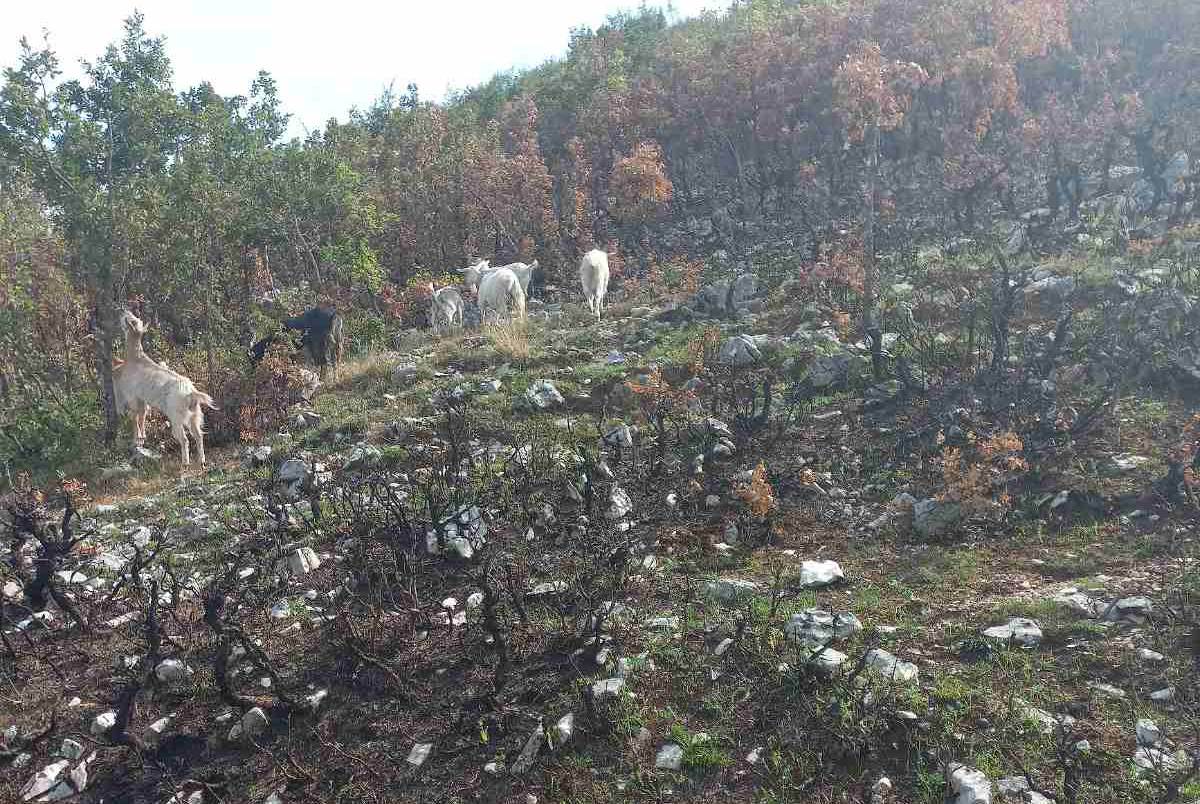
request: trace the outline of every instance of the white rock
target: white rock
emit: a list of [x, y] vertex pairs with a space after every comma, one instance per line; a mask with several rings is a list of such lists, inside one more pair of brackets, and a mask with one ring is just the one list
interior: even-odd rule
[[1191, 767], [1192, 761], [1188, 753], [1181, 749], [1169, 754], [1157, 748], [1143, 746], [1136, 749], [1132, 760], [1136, 766], [1143, 769], [1173, 773]]
[[6, 599], [12, 600], [18, 598], [22, 595], [23, 589], [20, 584], [13, 580], [8, 580], [0, 590], [0, 594]]
[[481, 592], [474, 592], [467, 597], [465, 606], [469, 611], [479, 607], [484, 602], [484, 594]]
[[609, 507], [605, 513], [605, 517], [610, 520], [615, 520], [623, 518], [629, 514], [633, 508], [633, 503], [628, 493], [618, 485], [614, 485], [611, 490]]
[[80, 759], [84, 753], [84, 746], [77, 741], [66, 737], [63, 741], [59, 751], [59, 755], [67, 759], [72, 761]]
[[1151, 747], [1157, 746], [1163, 739], [1163, 734], [1153, 720], [1142, 718], [1137, 721], [1135, 731], [1138, 746]]
[[836, 561], [828, 560], [807, 560], [802, 562], [799, 582], [802, 587], [808, 588], [826, 586], [845, 579], [844, 573]]
[[751, 596], [758, 590], [758, 586], [755, 582], [734, 578], [720, 578], [704, 583], [701, 588], [701, 594], [706, 597], [719, 602], [731, 602]]
[[948, 767], [951, 789], [954, 794], [951, 804], [990, 804], [992, 799], [992, 786], [990, 781], [983, 772], [957, 763], [953, 763]]
[[1139, 659], [1145, 662], [1154, 663], [1158, 663], [1165, 660], [1165, 656], [1162, 654], [1153, 650], [1143, 647], [1138, 650], [1137, 654]]
[[177, 659], [166, 659], [159, 663], [155, 669], [155, 674], [159, 681], [166, 683], [173, 683], [187, 680], [193, 674], [193, 670], [181, 661]]
[[109, 711], [96, 716], [90, 727], [91, 734], [98, 737], [106, 733], [116, 722], [116, 711]]
[[682, 767], [684, 755], [684, 751], [683, 747], [675, 743], [667, 743], [661, 747], [656, 756], [655, 763], [655, 767], [660, 770], [679, 771]]
[[834, 639], [843, 639], [862, 631], [863, 627], [861, 622], [853, 613], [847, 612], [835, 613], [814, 608], [804, 610], [793, 615], [784, 627], [785, 633], [794, 638], [811, 640], [820, 643], [824, 643]]
[[504, 764], [497, 761], [493, 761], [486, 763], [483, 767], [483, 771], [488, 774], [494, 776], [498, 776], [504, 772], [505, 768]]
[[872, 785], [871, 804], [884, 804], [893, 788], [893, 784], [888, 777], [881, 777]]
[[1125, 691], [1107, 683], [1093, 682], [1089, 682], [1088, 687], [1101, 696], [1119, 699], [1124, 699], [1126, 695]]
[[143, 740], [151, 746], [156, 746], [172, 722], [170, 717], [163, 717], [152, 723], [146, 730], [143, 736]]
[[287, 565], [292, 574], [297, 575], [304, 575], [320, 567], [321, 563], [319, 558], [313, 549], [309, 547], [300, 547], [288, 554]]
[[914, 681], [918, 678], [919, 670], [915, 664], [900, 660], [889, 652], [878, 648], [869, 650], [866, 656], [868, 665], [872, 671], [882, 678], [906, 683]]
[[41, 797], [55, 787], [62, 772], [68, 768], [70, 761], [63, 759], [47, 765], [30, 779], [21, 790], [21, 796], [24, 801], [32, 801]]
[[1005, 642], [1012, 642], [1027, 647], [1037, 646], [1043, 638], [1043, 632], [1035, 621], [1025, 618], [1011, 618], [1007, 624], [988, 628], [984, 630], [983, 635], [988, 638]]
[[1174, 699], [1176, 691], [1175, 687], [1171, 686], [1150, 693], [1149, 699], [1157, 703], [1165, 703]]
[[432, 752], [434, 745], [431, 743], [416, 743], [412, 748], [405, 761], [414, 768], [419, 767], [428, 759]]
[[609, 698], [616, 698], [622, 693], [626, 685], [625, 679], [614, 677], [596, 681], [592, 685], [591, 689], [595, 700], [600, 701]]
[[552, 731], [553, 743], [554, 747], [560, 746], [570, 741], [574, 732], [574, 713], [567, 713], [557, 721]]

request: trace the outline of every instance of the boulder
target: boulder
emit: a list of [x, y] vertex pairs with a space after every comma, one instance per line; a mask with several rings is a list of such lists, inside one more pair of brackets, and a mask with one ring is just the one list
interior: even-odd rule
[[895, 681], [904, 683], [917, 681], [919, 670], [915, 664], [903, 661], [883, 649], [873, 648], [866, 655], [867, 665], [876, 675], [886, 680]]
[[762, 355], [757, 345], [751, 337], [746, 335], [737, 335], [727, 339], [720, 348], [718, 355], [718, 362], [723, 365], [740, 368], [752, 366], [762, 361]]
[[959, 523], [963, 515], [962, 508], [958, 503], [943, 501], [930, 498], [917, 502], [913, 507], [913, 528], [920, 535], [928, 538], [940, 536]]
[[598, 702], [619, 697], [625, 689], [626, 681], [622, 678], [614, 677], [595, 681], [592, 685], [591, 689], [594, 700]]
[[804, 639], [820, 643], [826, 643], [835, 639], [845, 639], [863, 630], [862, 622], [853, 614], [848, 612], [834, 613], [820, 609], [810, 608], [793, 615], [784, 627], [785, 634], [797, 639]]
[[947, 769], [951, 791], [954, 797], [950, 800], [952, 804], [991, 804], [992, 798], [992, 783], [983, 772], [959, 763], [951, 763]]
[[1043, 632], [1035, 621], [1024, 618], [1012, 618], [1006, 624], [985, 629], [983, 635], [990, 639], [1001, 641], [1006, 643], [1011, 642], [1027, 647], [1034, 647], [1041, 643]]
[[319, 558], [311, 547], [302, 547], [294, 550], [287, 556], [287, 566], [290, 572], [294, 575], [304, 575], [320, 567], [321, 563]]
[[846, 579], [844, 573], [837, 561], [829, 560], [806, 560], [801, 563], [799, 582], [800, 586], [806, 588], [813, 588], [827, 586]]
[[538, 379], [529, 385], [525, 393], [525, 399], [537, 410], [547, 410], [564, 405], [565, 399], [550, 379]]
[[352, 449], [344, 465], [345, 471], [363, 471], [374, 468], [380, 465], [382, 461], [382, 452], [376, 447], [369, 444], [359, 444]]
[[434, 746], [433, 743], [415, 743], [406, 758], [406, 763], [414, 768], [418, 768], [422, 766], [431, 754]]
[[672, 742], [666, 744], [661, 747], [656, 756], [655, 763], [655, 768], [660, 770], [675, 771], [681, 770], [684, 757], [684, 748], [678, 744]]
[[610, 520], [619, 520], [629, 515], [633, 509], [633, 503], [628, 493], [619, 486], [614, 484], [610, 493], [609, 507], [605, 512], [605, 517]]
[[830, 354], [818, 355], [809, 366], [802, 380], [812, 389], [824, 389], [843, 385], [847, 383], [854, 368], [857, 358], [848, 351], [843, 350]]
[[485, 544], [488, 531], [488, 526], [479, 506], [464, 506], [442, 520], [436, 528], [426, 531], [426, 549], [431, 554], [438, 554], [443, 543], [448, 552], [462, 560], [469, 561], [474, 557], [474, 553]]
[[755, 582], [734, 578], [720, 578], [704, 583], [701, 588], [701, 594], [705, 597], [718, 602], [725, 603], [737, 601], [753, 595], [759, 588]]

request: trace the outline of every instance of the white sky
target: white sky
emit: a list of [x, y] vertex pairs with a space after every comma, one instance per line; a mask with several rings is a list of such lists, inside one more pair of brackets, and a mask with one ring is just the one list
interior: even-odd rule
[[[565, 52], [571, 28], [582, 25], [598, 28], [612, 12], [636, 7], [638, 0], [340, 0], [318, 3], [307, 0], [0, 0], [0, 67], [15, 66], [22, 34], [38, 45], [45, 27], [67, 78], [77, 75], [79, 59], [94, 59], [121, 36], [123, 20], [137, 8], [144, 12], [146, 29], [151, 36], [165, 35], [178, 91], [208, 80], [221, 95], [246, 94], [257, 71], [266, 68], [277, 80], [284, 110], [293, 115], [290, 135], [321, 128], [329, 117], [344, 119], [351, 106], [367, 107], [390, 82], [400, 94], [410, 82], [417, 84], [423, 98], [441, 100], [448, 90], [476, 85], [509, 68], [533, 66]], [[725, 9], [729, 0], [670, 0], [676, 17], [689, 17], [709, 8]], [[649, 0], [648, 5], [665, 6], [669, 0]]]

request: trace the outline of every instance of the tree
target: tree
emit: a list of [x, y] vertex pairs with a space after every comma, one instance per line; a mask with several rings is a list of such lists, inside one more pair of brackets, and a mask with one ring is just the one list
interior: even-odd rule
[[114, 440], [117, 422], [112, 383], [112, 359], [117, 291], [132, 264], [136, 237], [156, 211], [152, 198], [154, 185], [168, 170], [179, 122], [177, 101], [171, 90], [171, 71], [163, 40], [147, 37], [140, 13], [125, 21], [125, 34], [119, 44], [110, 46], [98, 61], [84, 64], [84, 80], [66, 82], [51, 92], [50, 87], [59, 75], [57, 58], [47, 45], [36, 51], [23, 39], [19, 67], [5, 70], [5, 86], [0, 99], [0, 118], [4, 122], [1, 142], [8, 155], [28, 167], [38, 190], [45, 195], [65, 235], [74, 268], [92, 300], [96, 325], [96, 361], [106, 443]]
[[864, 272], [862, 330], [871, 340], [874, 373], [878, 379], [882, 372], [881, 345], [882, 335], [875, 319], [879, 280], [875, 249], [875, 226], [880, 145], [880, 132], [896, 130], [902, 123], [916, 92], [928, 76], [919, 65], [883, 59], [878, 43], [867, 43], [845, 60], [834, 79], [838, 108], [845, 122], [848, 141], [863, 143], [866, 172], [866, 190], [863, 203], [863, 266]]

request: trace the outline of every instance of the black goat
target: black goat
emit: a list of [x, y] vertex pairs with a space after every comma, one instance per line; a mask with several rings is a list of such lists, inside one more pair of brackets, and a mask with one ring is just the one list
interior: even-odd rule
[[344, 331], [343, 320], [332, 307], [314, 307], [299, 316], [285, 319], [283, 325], [286, 329], [302, 331], [301, 346], [307, 353], [310, 360], [319, 370], [323, 379], [328, 365], [332, 363], [336, 375], [342, 359], [344, 348]]

